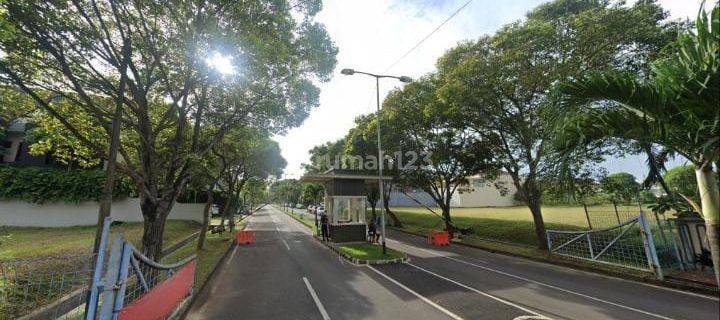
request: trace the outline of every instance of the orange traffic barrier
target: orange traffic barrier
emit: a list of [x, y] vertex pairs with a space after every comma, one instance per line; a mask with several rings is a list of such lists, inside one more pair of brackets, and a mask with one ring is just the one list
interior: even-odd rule
[[243, 231], [238, 231], [236, 234], [236, 243], [239, 244], [250, 244], [255, 241], [255, 233], [254, 231], [242, 230]]
[[450, 245], [449, 232], [445, 231], [431, 231], [431, 232], [428, 237], [428, 244], [441, 245]]

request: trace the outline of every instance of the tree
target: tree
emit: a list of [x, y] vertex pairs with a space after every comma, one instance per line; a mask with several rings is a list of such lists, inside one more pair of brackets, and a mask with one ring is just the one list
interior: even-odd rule
[[720, 284], [720, 192], [718, 188], [718, 176], [720, 172], [720, 109], [718, 103], [720, 96], [720, 4], [716, 4], [709, 15], [703, 8], [698, 14], [695, 31], [687, 31], [669, 48], [672, 52], [668, 57], [655, 61], [649, 78], [639, 78], [633, 74], [612, 72], [590, 73], [563, 85], [564, 100], [562, 113], [570, 115], [564, 127], [568, 134], [583, 140], [587, 131], [593, 137], [619, 137], [636, 140], [649, 140], [685, 157], [694, 165], [701, 207], [689, 198], [685, 198], [704, 217], [716, 278]]
[[323, 200], [324, 196], [324, 188], [322, 185], [314, 183], [303, 183], [301, 189], [302, 187], [301, 196], [301, 202], [306, 206], [317, 204]]
[[310, 163], [303, 164], [306, 173], [321, 173], [334, 168], [348, 168], [350, 165], [343, 156], [345, 152], [346, 139], [342, 138], [335, 141], [329, 141], [324, 144], [313, 147], [309, 152], [310, 159]]
[[264, 179], [270, 176], [280, 176], [286, 165], [286, 160], [282, 157], [278, 143], [269, 138], [265, 132], [259, 132], [251, 130], [243, 130], [229, 140], [231, 144], [223, 147], [227, 149], [235, 148], [230, 154], [230, 159], [221, 152], [215, 154], [227, 164], [225, 171], [221, 177], [219, 186], [227, 195], [227, 200], [221, 209], [221, 226], [226, 219], [230, 222], [230, 228], [234, 228], [234, 221], [232, 217], [242, 204], [240, 195], [247, 181], [254, 177]]
[[[521, 199], [525, 202], [532, 214], [539, 247], [547, 250], [545, 229], [541, 208], [542, 187], [538, 182], [540, 177], [550, 175], [561, 155], [553, 149], [551, 141], [554, 136], [552, 126], [547, 119], [557, 104], [556, 91], [558, 83], [588, 70], [613, 68], [645, 72], [648, 59], [657, 56], [661, 48], [672, 39], [676, 26], [662, 22], [667, 15], [654, 1], [640, 1], [629, 8], [620, 3], [611, 6], [608, 1], [558, 0], [540, 6], [528, 13], [526, 20], [513, 23], [504, 27], [494, 35], [483, 37], [476, 41], [462, 44], [446, 53], [438, 62], [439, 75], [445, 83], [441, 95], [457, 118], [465, 121], [464, 125], [493, 150], [495, 164], [510, 175]], [[583, 157], [576, 157], [574, 161], [580, 161]]]
[[600, 181], [601, 187], [606, 194], [610, 195], [613, 200], [619, 200], [625, 203], [629, 203], [638, 196], [640, 189], [640, 184], [636, 182], [635, 178], [632, 174], [625, 172], [620, 172], [609, 175]]
[[283, 203], [287, 203], [293, 205], [299, 202], [301, 195], [301, 185], [299, 181], [295, 179], [285, 179], [276, 181], [270, 186], [270, 194], [274, 201], [278, 201]]
[[[392, 225], [398, 227], [402, 227], [402, 222], [390, 209], [389, 205], [395, 184], [399, 183], [399, 166], [403, 164], [402, 156], [403, 152], [401, 134], [394, 126], [387, 112], [384, 108], [380, 113], [381, 129], [381, 137], [384, 157], [383, 172], [385, 177], [393, 177], [391, 181], [383, 181], [383, 203], [381, 204], [390, 218]], [[358, 157], [365, 160], [377, 159], [378, 155], [377, 144], [377, 117], [374, 113], [360, 116], [355, 119], [355, 127], [350, 130], [345, 138], [346, 143], [344, 149], [344, 153], [349, 156]], [[377, 204], [380, 200], [379, 185], [372, 184], [365, 187], [366, 195], [374, 217]], [[351, 166], [358, 164], [352, 159], [347, 159]], [[377, 163], [369, 169], [377, 170]]]
[[401, 183], [420, 188], [431, 196], [434, 201], [441, 209], [446, 228], [451, 234], [456, 231], [450, 213], [451, 199], [459, 187], [468, 183], [466, 177], [479, 172], [490, 174], [488, 161], [491, 157], [490, 151], [484, 147], [483, 141], [477, 141], [469, 130], [459, 129], [453, 123], [454, 119], [445, 115], [449, 107], [437, 96], [438, 79], [436, 75], [430, 74], [407, 85], [403, 89], [392, 92], [384, 102], [384, 111], [389, 114], [387, 123], [392, 123], [392, 130], [401, 137], [405, 149], [414, 152], [422, 159], [420, 163], [403, 164], [399, 171]]
[[260, 203], [263, 201], [266, 195], [266, 180], [262, 179], [259, 177], [254, 176], [249, 179], [245, 184], [242, 191], [243, 198], [243, 202], [248, 206], [251, 211]]
[[676, 192], [697, 202], [701, 201], [700, 200], [697, 181], [693, 165], [682, 165], [670, 169], [664, 174], [664, 178], [670, 191], [672, 192]]
[[[157, 259], [161, 250], [165, 221], [177, 197], [183, 189], [197, 160], [212, 150], [212, 146], [235, 124], [248, 124], [276, 133], [299, 124], [318, 103], [318, 90], [312, 79], [327, 80], [335, 64], [336, 50], [323, 26], [312, 20], [321, 7], [319, 0], [276, 1], [268, 5], [260, 2], [188, 1], [160, 2], [107, 0], [103, 1], [80, 0], [69, 2], [42, 1], [36, 2], [3, 1], [0, 5], [2, 24], [0, 32], [0, 80], [12, 84], [33, 99], [40, 108], [60, 121], [64, 129], [101, 159], [108, 159], [107, 150], [91, 141], [84, 131], [59, 113], [54, 102], [43, 98], [46, 93], [69, 100], [109, 137], [112, 131], [105, 125], [117, 115], [122, 121], [124, 142], [117, 147], [120, 158], [117, 168], [132, 179], [139, 192], [144, 223], [142, 250], [149, 257]], [[230, 56], [242, 72], [222, 75], [208, 67], [206, 60], [217, 52]]]

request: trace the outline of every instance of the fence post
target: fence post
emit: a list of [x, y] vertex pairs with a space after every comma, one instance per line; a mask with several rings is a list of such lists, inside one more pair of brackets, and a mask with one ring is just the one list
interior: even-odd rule
[[87, 302], [86, 301], [85, 316], [85, 320], [94, 320], [97, 308], [99, 292], [103, 287], [101, 283], [104, 260], [105, 250], [107, 244], [109, 231], [112, 220], [110, 217], [106, 217], [104, 221], [98, 252], [95, 258], [95, 263], [93, 277]]
[[552, 239], [551, 239], [549, 230], [546, 229], [545, 231], [546, 233], [546, 238], [548, 249], [548, 255], [552, 254]]
[[117, 282], [120, 270], [120, 263], [123, 253], [123, 244], [124, 240], [122, 234], [119, 234], [113, 241], [111, 248], [105, 280], [103, 287], [102, 307], [99, 320], [111, 320], [113, 313], [115, 297], [117, 292]]
[[616, 202], [613, 198], [612, 201], [614, 207], [614, 210], [616, 214], [616, 219], [617, 217], [618, 224], [621, 224], [621, 220], [619, 215], [619, 211], [618, 211]]
[[118, 277], [117, 284], [117, 291], [114, 297], [114, 304], [112, 316], [111, 320], [116, 320], [121, 309], [122, 309], [124, 301], [128, 274], [132, 252], [132, 244], [126, 241], [123, 241], [122, 254], [120, 261]]
[[591, 240], [590, 233], [591, 232], [587, 232], [586, 235], [586, 236], [588, 243], [590, 256], [591, 260], [595, 260], [594, 251]]
[[591, 221], [590, 219], [588, 210], [586, 205], [583, 201], [583, 206], [587, 221], [589, 229], [591, 230], [593, 229], [592, 226]]
[[641, 230], [640, 230], [649, 266], [651, 270], [655, 273], [659, 280], [663, 280], [664, 278], [657, 254], [652, 235], [651, 229], [643, 212], [642, 211], [638, 217], [640, 225]]

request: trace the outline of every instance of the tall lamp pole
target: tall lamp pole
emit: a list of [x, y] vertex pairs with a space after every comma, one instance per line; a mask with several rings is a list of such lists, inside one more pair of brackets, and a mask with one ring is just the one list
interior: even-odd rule
[[344, 69], [340, 72], [345, 75], [362, 74], [374, 77], [376, 81], [376, 112], [377, 126], [376, 124], [377, 137], [379, 180], [379, 189], [381, 205], [381, 230], [382, 248], [383, 254], [386, 254], [385, 210], [384, 206], [385, 200], [384, 193], [383, 170], [383, 164], [384, 160], [382, 152], [381, 143], [380, 112], [379, 81], [380, 78], [393, 78], [405, 83], [409, 83], [413, 80], [406, 76], [401, 76], [381, 75], [364, 72], [351, 69]]

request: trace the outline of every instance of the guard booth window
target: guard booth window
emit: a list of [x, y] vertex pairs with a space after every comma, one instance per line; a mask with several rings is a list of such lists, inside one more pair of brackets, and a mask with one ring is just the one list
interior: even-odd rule
[[365, 197], [337, 196], [333, 198], [333, 215], [336, 219], [336, 223], [365, 223]]

